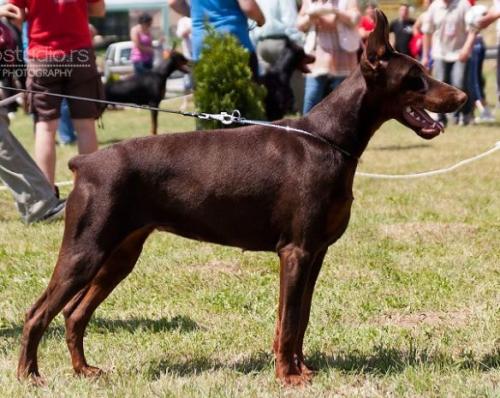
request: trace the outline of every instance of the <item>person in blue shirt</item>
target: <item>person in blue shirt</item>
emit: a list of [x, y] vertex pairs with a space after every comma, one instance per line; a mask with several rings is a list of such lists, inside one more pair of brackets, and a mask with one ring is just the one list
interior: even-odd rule
[[247, 18], [256, 22], [258, 26], [262, 26], [265, 22], [265, 18], [255, 0], [200, 0], [192, 1], [190, 5], [184, 0], [168, 0], [171, 7], [182, 15], [190, 16], [192, 20], [192, 39], [193, 59], [195, 62], [199, 60], [204, 37], [206, 33], [205, 26], [207, 22], [214, 27], [216, 31], [223, 33], [229, 33], [235, 36], [240, 41], [241, 45], [249, 51], [251, 55], [250, 60], [250, 65], [255, 78], [258, 74], [258, 65], [254, 47], [250, 39]]

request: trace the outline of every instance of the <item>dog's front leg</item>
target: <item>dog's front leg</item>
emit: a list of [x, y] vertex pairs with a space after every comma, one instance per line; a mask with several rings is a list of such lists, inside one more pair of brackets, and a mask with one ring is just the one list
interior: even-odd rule
[[311, 377], [310, 373], [302, 372], [298, 366], [295, 359], [296, 355], [296, 349], [300, 331], [300, 324], [303, 298], [310, 270], [310, 254], [306, 251], [296, 245], [290, 244], [281, 249], [279, 254], [280, 258], [280, 292], [279, 329], [277, 332], [277, 340], [275, 345], [276, 365], [276, 376], [284, 385], [302, 385], [308, 382]]
[[295, 352], [296, 354], [296, 359], [299, 369], [304, 373], [314, 373], [314, 369], [310, 368], [305, 364], [303, 352], [303, 343], [306, 330], [308, 325], [310, 313], [312, 298], [316, 282], [326, 254], [327, 250], [321, 250], [315, 257], [312, 263], [305, 289], [303, 295], [299, 333]]

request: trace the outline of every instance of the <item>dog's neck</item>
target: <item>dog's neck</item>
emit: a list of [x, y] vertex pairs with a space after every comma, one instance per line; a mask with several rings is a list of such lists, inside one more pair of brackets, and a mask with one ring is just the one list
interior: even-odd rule
[[169, 59], [157, 69], [156, 72], [161, 77], [162, 81], [166, 81], [169, 76], [176, 70], [175, 63], [172, 59]]
[[312, 109], [305, 118], [305, 126], [311, 133], [319, 135], [353, 155], [354, 158], [359, 158], [366, 148], [370, 139], [374, 133], [386, 120], [381, 114], [381, 102], [384, 98], [378, 98], [370, 92], [359, 66], [341, 85], [324, 100]]

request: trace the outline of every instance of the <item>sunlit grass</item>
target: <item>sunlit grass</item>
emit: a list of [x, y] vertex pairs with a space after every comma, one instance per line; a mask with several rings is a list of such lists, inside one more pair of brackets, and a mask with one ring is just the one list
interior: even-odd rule
[[[8, 192], [0, 192], [0, 382], [3, 396], [135, 397], [140, 396], [335, 396], [499, 396], [500, 271], [499, 235], [500, 231], [500, 153], [496, 154], [449, 174], [425, 179], [393, 181], [356, 178], [352, 221], [345, 235], [329, 251], [317, 286], [306, 344], [306, 356], [320, 370], [312, 386], [300, 391], [283, 391], [274, 380], [274, 366], [270, 352], [277, 297], [277, 258], [275, 254], [250, 252], [186, 240], [169, 234], [155, 233], [148, 241], [136, 269], [97, 311], [89, 326], [85, 342], [89, 361], [106, 369], [108, 374], [95, 382], [73, 377], [60, 316], [53, 322], [40, 347], [40, 367], [49, 385], [39, 390], [14, 379], [23, 314], [45, 287], [54, 265], [64, 224], [24, 226], [19, 220]], [[374, 136], [359, 166], [362, 171], [396, 174], [418, 172], [447, 166], [490, 148], [500, 137], [500, 124], [463, 128], [451, 126], [444, 135], [426, 142], [399, 124], [390, 121]], [[103, 146], [128, 137], [148, 135], [149, 114], [132, 110], [105, 113], [103, 130], [98, 133]], [[161, 132], [190, 130], [195, 126], [192, 119], [161, 114]], [[30, 150], [33, 144], [30, 118], [21, 116], [12, 123], [12, 130]], [[65, 164], [75, 153], [75, 147], [59, 147], [58, 151], [57, 180], [62, 181], [72, 178]]]

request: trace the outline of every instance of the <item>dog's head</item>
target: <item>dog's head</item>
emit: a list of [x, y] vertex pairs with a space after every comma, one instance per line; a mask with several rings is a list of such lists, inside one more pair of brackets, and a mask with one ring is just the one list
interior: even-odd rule
[[375, 30], [370, 34], [364, 51], [362, 55], [360, 66], [369, 90], [377, 101], [381, 101], [382, 112], [387, 119], [393, 118], [413, 130], [420, 136], [426, 139], [433, 138], [443, 131], [443, 126], [432, 119], [426, 110], [438, 113], [446, 113], [456, 111], [466, 102], [467, 98], [465, 93], [449, 85], [433, 79], [423, 66], [412, 58], [395, 51], [389, 43], [389, 31], [387, 19], [382, 11], [376, 10], [377, 22]]
[[290, 62], [294, 67], [296, 69], [304, 73], [310, 73], [311, 71], [308, 66], [315, 61], [315, 56], [305, 53], [304, 49], [293, 41], [288, 38], [285, 51], [288, 50], [287, 54], [290, 58]]
[[271, 69], [275, 73], [283, 73], [289, 78], [294, 70], [298, 70], [304, 73], [309, 73], [311, 72], [308, 65], [315, 61], [315, 57], [305, 53], [304, 49], [290, 39], [286, 37], [286, 44], [283, 50]]
[[163, 55], [164, 63], [170, 65], [175, 70], [179, 70], [184, 73], [190, 73], [191, 62], [182, 54], [176, 51], [173, 47], [172, 50], [164, 50]]

